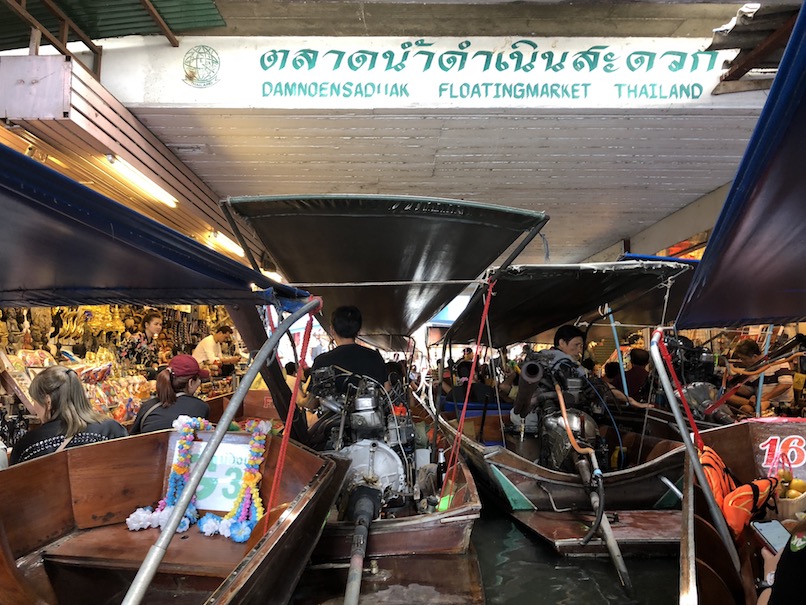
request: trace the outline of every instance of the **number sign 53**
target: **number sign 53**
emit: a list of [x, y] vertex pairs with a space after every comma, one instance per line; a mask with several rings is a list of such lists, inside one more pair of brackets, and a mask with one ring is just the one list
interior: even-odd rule
[[[240, 490], [242, 482], [243, 472], [249, 456], [249, 443], [222, 443], [210, 463], [196, 491], [197, 506], [199, 510], [227, 512], [231, 509]], [[194, 441], [191, 450], [191, 471], [194, 467], [207, 442]], [[176, 461], [176, 450], [173, 457]]]

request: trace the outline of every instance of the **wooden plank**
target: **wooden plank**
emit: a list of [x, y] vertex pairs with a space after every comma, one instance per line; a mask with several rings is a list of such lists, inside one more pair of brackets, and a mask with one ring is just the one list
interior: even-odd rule
[[82, 529], [123, 522], [138, 507], [150, 505], [158, 501], [164, 493], [165, 461], [167, 457], [169, 435], [176, 435], [171, 431], [161, 431], [137, 436], [113, 440], [90, 446], [67, 449], [72, 504], [77, 527]]
[[[623, 554], [659, 555], [676, 553], [679, 547], [681, 520], [681, 511], [608, 511], [608, 516], [615, 537]], [[608, 556], [606, 546], [600, 538], [595, 537], [584, 547], [580, 543], [594, 520], [594, 515], [574, 512], [560, 513], [537, 511], [531, 512], [519, 511], [512, 514], [516, 520], [551, 543], [557, 552], [564, 555], [581, 556]]]
[[[145, 530], [131, 533], [124, 523], [98, 527], [80, 533], [44, 554], [44, 560], [56, 564], [134, 570], [139, 568], [157, 537], [158, 532]], [[190, 574], [223, 578], [230, 574], [246, 553], [246, 545], [232, 541], [219, 535], [211, 537], [206, 536], [194, 528], [172, 540], [159, 569], [161, 573]]]
[[4, 526], [9, 547], [14, 557], [20, 557], [70, 532], [75, 527], [68, 476], [67, 451], [41, 457], [12, 466], [2, 472], [0, 483], [0, 521]]

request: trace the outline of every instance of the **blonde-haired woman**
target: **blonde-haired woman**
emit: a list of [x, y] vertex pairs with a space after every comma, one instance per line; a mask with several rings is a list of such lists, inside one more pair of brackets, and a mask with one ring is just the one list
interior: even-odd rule
[[39, 427], [25, 434], [12, 449], [10, 464], [22, 462], [71, 447], [127, 436], [127, 430], [114, 420], [96, 411], [88, 401], [81, 381], [73, 370], [62, 366], [53, 366], [47, 368], [33, 379], [29, 391], [31, 398], [41, 406], [40, 420], [44, 423]]

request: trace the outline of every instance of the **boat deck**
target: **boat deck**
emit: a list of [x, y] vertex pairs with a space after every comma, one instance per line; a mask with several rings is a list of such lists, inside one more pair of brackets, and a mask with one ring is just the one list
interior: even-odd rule
[[[614, 535], [624, 555], [676, 555], [679, 551], [681, 524], [681, 512], [672, 510], [647, 510], [643, 511], [608, 511], [607, 515]], [[573, 512], [516, 511], [511, 514], [516, 520], [551, 543], [559, 554], [571, 556], [607, 556], [608, 552], [604, 541], [597, 536], [590, 540], [587, 545], [581, 545], [580, 541], [586, 534], [596, 517], [591, 513]]]

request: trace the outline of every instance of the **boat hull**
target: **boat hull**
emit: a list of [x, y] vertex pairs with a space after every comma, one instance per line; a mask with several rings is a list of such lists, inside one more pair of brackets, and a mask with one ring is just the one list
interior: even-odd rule
[[[550, 542], [559, 554], [570, 555], [604, 556], [608, 553], [601, 540], [591, 540], [586, 546], [580, 543], [592, 521], [593, 515], [589, 491], [578, 475], [550, 470], [503, 446], [486, 446], [467, 435], [461, 437], [462, 451], [479, 485], [494, 501], [524, 527]], [[645, 443], [652, 449], [649, 461], [624, 470], [604, 473], [605, 508], [611, 521], [615, 537], [625, 554], [656, 555], [675, 554], [679, 543], [679, 511], [671, 511], [658, 517], [657, 508], [675, 508], [680, 500], [672, 495], [667, 482], [678, 484], [682, 478], [685, 455], [682, 444], [665, 440]], [[442, 419], [443, 430], [452, 439], [458, 438], [458, 432], [450, 423]], [[662, 522], [663, 531], [647, 532], [646, 525]], [[509, 448], [518, 449], [518, 445], [510, 443]], [[522, 451], [527, 455], [534, 452]]]
[[[124, 520], [136, 507], [156, 502], [164, 491], [171, 449], [171, 430], [75, 448], [27, 462], [3, 471], [0, 480], [0, 546], [0, 591], [5, 605], [120, 603], [150, 545], [157, 539], [157, 531], [128, 532]], [[278, 500], [281, 504], [262, 518], [248, 543], [239, 545], [221, 537], [203, 537], [196, 528], [175, 536], [143, 601], [147, 603], [177, 602], [237, 605], [288, 601], [317, 539], [347, 468], [293, 443], [289, 446]], [[269, 439], [263, 471], [263, 495], [270, 487], [279, 451], [279, 439]]]
[[[754, 580], [760, 568], [758, 549], [746, 530], [735, 540], [740, 567], [738, 571], [732, 564], [728, 548], [721, 540], [704, 495], [694, 477], [693, 467], [687, 463], [683, 498], [680, 563], [680, 603], [695, 604], [754, 605], [756, 601]], [[794, 478], [806, 479], [806, 419], [788, 418], [762, 418], [701, 432], [702, 441], [717, 452], [740, 484], [767, 475], [772, 462], [783, 452], [790, 458]]]
[[[460, 461], [457, 473], [457, 486], [451, 507], [447, 511], [420, 514], [395, 518], [377, 519], [371, 524], [367, 542], [367, 557], [376, 557], [435, 554], [465, 554], [469, 547], [472, 528], [481, 511], [481, 501], [472, 475], [464, 463]], [[355, 525], [346, 522], [330, 520], [327, 524], [313, 554], [314, 563], [350, 560]]]

